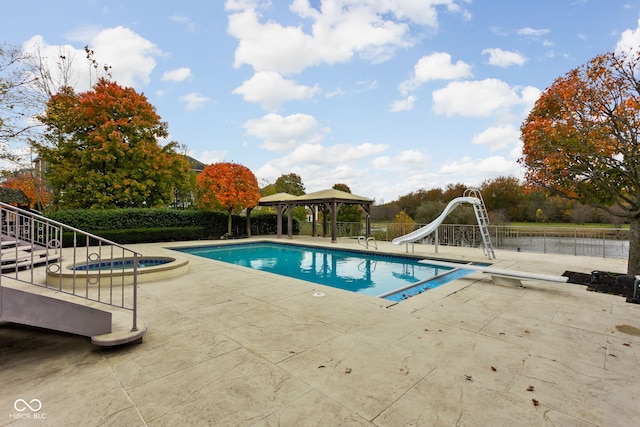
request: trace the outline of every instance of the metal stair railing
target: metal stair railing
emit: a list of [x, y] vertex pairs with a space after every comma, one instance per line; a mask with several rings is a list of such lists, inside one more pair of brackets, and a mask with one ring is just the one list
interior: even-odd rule
[[464, 197], [474, 197], [480, 200], [480, 204], [473, 204], [474, 210], [483, 242], [485, 255], [490, 259], [495, 259], [495, 255], [488, 226], [489, 220], [485, 204], [479, 189], [472, 188], [465, 190]]
[[[131, 311], [132, 319], [131, 331], [137, 331], [137, 288], [139, 259], [143, 254], [111, 241], [50, 219], [32, 212], [0, 202], [0, 289], [4, 278], [9, 278], [17, 281], [71, 295], [91, 301]], [[93, 271], [88, 268], [81, 269], [73, 268], [65, 270], [63, 266], [63, 259], [72, 266], [95, 264], [102, 269]], [[71, 284], [63, 280], [63, 272], [70, 272]], [[117, 262], [124, 259], [133, 261], [131, 263]], [[46, 279], [42, 279], [42, 271], [46, 271]]]

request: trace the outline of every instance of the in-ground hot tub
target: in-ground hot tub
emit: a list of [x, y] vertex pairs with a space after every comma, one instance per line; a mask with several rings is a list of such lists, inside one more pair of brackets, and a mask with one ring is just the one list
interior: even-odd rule
[[[50, 264], [47, 273], [47, 285], [51, 287], [61, 287], [73, 286], [74, 278], [77, 286], [77, 280], [85, 281], [89, 285], [105, 285], [112, 284], [117, 285], [133, 283], [134, 259], [130, 257], [103, 261], [91, 261], [84, 263], [69, 264], [60, 270], [60, 264]], [[143, 256], [138, 258], [137, 283], [155, 281], [174, 277], [184, 274], [188, 268], [189, 259], [178, 257], [156, 256]]]

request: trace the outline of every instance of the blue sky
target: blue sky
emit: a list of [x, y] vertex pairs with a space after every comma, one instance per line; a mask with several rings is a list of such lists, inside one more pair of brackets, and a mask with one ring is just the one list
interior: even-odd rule
[[113, 79], [144, 94], [169, 126], [170, 139], [186, 146], [190, 155], [204, 162], [233, 161], [251, 168], [263, 186], [283, 174], [298, 173], [309, 193], [345, 182], [354, 193], [386, 203], [412, 191], [462, 183], [472, 186], [499, 176], [522, 176], [517, 160], [522, 152], [518, 128], [542, 90], [560, 76], [598, 54], [619, 48], [640, 46], [640, 3], [629, 0], [524, 0], [297, 0], [155, 1], [59, 0], [20, 0], [2, 5], [0, 41], [30, 49], [36, 45], [52, 61], [61, 54], [73, 56], [77, 90], [89, 89], [85, 44], [93, 49], [98, 63], [111, 65]]

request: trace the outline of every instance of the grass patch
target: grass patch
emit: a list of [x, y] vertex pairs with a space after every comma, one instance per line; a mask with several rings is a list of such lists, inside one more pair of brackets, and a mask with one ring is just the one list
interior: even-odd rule
[[623, 224], [619, 227], [612, 224], [592, 223], [585, 224], [565, 223], [542, 223], [520, 222], [511, 222], [504, 225], [508, 226], [534, 228], [538, 229], [551, 228], [561, 228], [584, 229], [591, 229], [589, 228], [598, 229], [629, 229], [629, 224]]

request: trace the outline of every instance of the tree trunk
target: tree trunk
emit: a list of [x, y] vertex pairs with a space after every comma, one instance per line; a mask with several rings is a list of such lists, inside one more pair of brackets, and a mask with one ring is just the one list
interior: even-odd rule
[[251, 232], [250, 215], [253, 208], [247, 208], [246, 213], [246, 233], [247, 237], [251, 237]]
[[632, 218], [630, 221], [629, 248], [627, 275], [631, 277], [635, 277], [636, 275], [640, 275], [640, 218]]
[[229, 212], [228, 219], [228, 236], [230, 237], [232, 234], [232, 209], [229, 209], [228, 212]]

